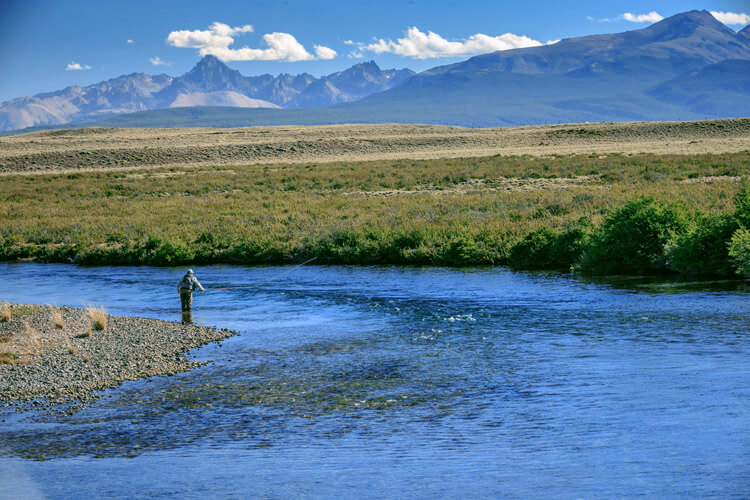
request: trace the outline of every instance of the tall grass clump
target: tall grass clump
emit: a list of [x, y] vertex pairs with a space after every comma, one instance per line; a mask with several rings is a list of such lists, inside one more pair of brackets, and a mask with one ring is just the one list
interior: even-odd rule
[[41, 347], [41, 345], [36, 334], [34, 330], [28, 323], [24, 322], [24, 332], [26, 336], [31, 342], [34, 347], [37, 348]]
[[12, 318], [11, 308], [10, 308], [9, 304], [5, 303], [0, 307], [0, 323], [5, 322], [9, 322]]
[[106, 330], [108, 317], [106, 308], [103, 306], [86, 305], [86, 309], [87, 313], [92, 321], [93, 329], [97, 331], [101, 331]]
[[677, 205], [659, 202], [649, 197], [643, 197], [628, 202], [605, 219], [598, 231], [594, 233], [589, 244], [580, 261], [579, 268], [584, 273], [598, 275], [635, 274], [653, 274], [668, 271], [668, 246], [687, 230], [689, 220], [686, 211]]
[[67, 350], [69, 354], [74, 355], [78, 353], [78, 351], [76, 347], [68, 340], [66, 340], [66, 344]]
[[50, 311], [52, 320], [55, 328], [60, 329], [64, 329], [65, 325], [63, 320], [61, 310], [57, 309], [50, 306]]

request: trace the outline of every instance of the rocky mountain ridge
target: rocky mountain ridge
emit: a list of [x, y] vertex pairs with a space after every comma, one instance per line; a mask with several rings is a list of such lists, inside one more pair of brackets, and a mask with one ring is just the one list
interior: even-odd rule
[[71, 86], [59, 91], [23, 97], [0, 103], [0, 132], [30, 127], [100, 120], [121, 114], [174, 107], [209, 106], [222, 106], [252, 108], [295, 108], [316, 107], [355, 101], [398, 85], [415, 74], [410, 69], [381, 70], [374, 61], [358, 64], [346, 70], [318, 78], [305, 73], [298, 75], [282, 74], [276, 77], [269, 74], [248, 77], [229, 67], [213, 56], [205, 56], [188, 72], [178, 77], [133, 73], [87, 86]]

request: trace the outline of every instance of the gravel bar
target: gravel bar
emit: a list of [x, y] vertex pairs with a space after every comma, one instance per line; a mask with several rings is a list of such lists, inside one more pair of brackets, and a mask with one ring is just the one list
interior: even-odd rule
[[[106, 330], [96, 330], [88, 311], [79, 309], [25, 304], [10, 304], [11, 321], [4, 321], [0, 305], [0, 406], [15, 406], [19, 409], [65, 405], [71, 413], [99, 398], [99, 391], [119, 386], [125, 381], [184, 372], [202, 364], [188, 359], [186, 353], [191, 349], [235, 335], [233, 331], [152, 319], [107, 315]], [[55, 319], [62, 323], [62, 328], [55, 325]]]

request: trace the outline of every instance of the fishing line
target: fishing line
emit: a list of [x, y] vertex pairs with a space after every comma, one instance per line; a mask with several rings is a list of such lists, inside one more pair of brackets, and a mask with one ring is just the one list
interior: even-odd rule
[[297, 269], [317, 259], [317, 256], [316, 256], [300, 264], [296, 265], [280, 274], [266, 279], [252, 285], [245, 285], [225, 287], [205, 288], [206, 291], [221, 290], [241, 289], [245, 289], [254, 288], [268, 283], [279, 279], [287, 275]]

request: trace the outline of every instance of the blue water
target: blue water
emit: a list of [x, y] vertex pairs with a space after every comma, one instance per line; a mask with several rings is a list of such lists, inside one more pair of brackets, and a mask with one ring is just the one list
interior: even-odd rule
[[[740, 287], [628, 281], [587, 282], [566, 275], [513, 273], [503, 269], [440, 269], [332, 267], [256, 268], [219, 266], [196, 268], [196, 275], [206, 287], [254, 286], [195, 295], [195, 323], [239, 330], [241, 335], [192, 351], [191, 358], [212, 362], [185, 374], [127, 383], [73, 416], [1, 413], [0, 436], [0, 497], [17, 498], [249, 498], [586, 498], [635, 497], [658, 498], [748, 498], [750, 486], [750, 292]], [[0, 266], [0, 300], [79, 306], [85, 303], [105, 304], [111, 313], [180, 321], [179, 300], [174, 288], [183, 270], [136, 267], [93, 268], [25, 264]]]

